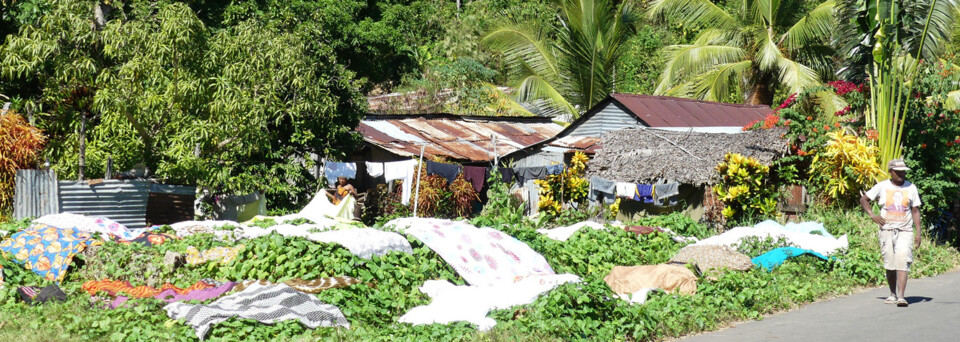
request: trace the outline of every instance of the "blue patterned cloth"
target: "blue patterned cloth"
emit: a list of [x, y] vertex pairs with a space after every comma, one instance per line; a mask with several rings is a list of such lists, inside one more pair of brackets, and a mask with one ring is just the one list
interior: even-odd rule
[[84, 233], [72, 228], [63, 229], [47, 225], [37, 224], [18, 232], [0, 243], [0, 250], [13, 254], [13, 261], [29, 269], [48, 280], [59, 282], [63, 279], [74, 255], [83, 251], [93, 240], [89, 233]]

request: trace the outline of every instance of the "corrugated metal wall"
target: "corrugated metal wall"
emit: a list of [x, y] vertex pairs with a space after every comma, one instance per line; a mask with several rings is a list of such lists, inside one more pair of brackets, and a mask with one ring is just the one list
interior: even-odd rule
[[146, 221], [148, 225], [155, 225], [170, 224], [183, 221], [192, 220], [194, 217], [194, 205], [196, 188], [192, 186], [168, 185], [152, 184], [150, 190], [146, 214]]
[[39, 217], [44, 215], [58, 213], [59, 209], [57, 184], [58, 185], [56, 174], [53, 170], [40, 170], [26, 169], [24, 170], [17, 170], [15, 177], [14, 211], [13, 214], [14, 219], [22, 219], [30, 217]]
[[626, 112], [626, 109], [618, 105], [616, 101], [611, 101], [602, 109], [586, 120], [568, 134], [571, 136], [580, 136], [601, 137], [603, 133], [616, 130], [627, 128], [643, 126], [634, 115]]
[[146, 227], [146, 213], [151, 183], [146, 180], [103, 180], [103, 184], [89, 185], [89, 181], [59, 181], [60, 199], [59, 203], [60, 211], [97, 216], [103, 216], [114, 220], [130, 228], [141, 228]]

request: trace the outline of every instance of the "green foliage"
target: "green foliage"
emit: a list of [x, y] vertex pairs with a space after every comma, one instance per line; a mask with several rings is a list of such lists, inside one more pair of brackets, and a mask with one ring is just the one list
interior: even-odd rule
[[643, 217], [631, 223], [635, 225], [655, 227], [668, 227], [677, 234], [684, 236], [690, 236], [700, 238], [705, 238], [717, 233], [705, 225], [687, 216], [680, 212], [674, 212], [664, 215], [653, 215]]
[[650, 3], [647, 13], [650, 18], [664, 22], [680, 22], [683, 26], [701, 29], [692, 44], [668, 46], [664, 51], [668, 58], [655, 93], [716, 101], [726, 101], [734, 94], [744, 94], [743, 102], [771, 105], [778, 88], [794, 93], [819, 84], [821, 77], [827, 77], [833, 71], [830, 59], [832, 52], [828, 38], [835, 25], [833, 1], [827, 1], [814, 8], [804, 8], [806, 1], [799, 0], [787, 1], [727, 1], [724, 7], [707, 0], [657, 0]]
[[571, 204], [581, 207], [586, 204], [587, 196], [589, 189], [589, 184], [585, 176], [588, 158], [584, 153], [578, 151], [572, 158], [569, 167], [565, 167], [561, 173], [554, 175], [548, 175], [543, 179], [539, 179], [534, 181], [539, 188], [538, 190], [539, 194], [538, 205], [540, 211], [552, 217], [556, 217], [565, 211], [570, 211], [569, 209]]
[[639, 14], [632, 2], [617, 3], [609, 0], [576, 1], [568, 0], [555, 0], [554, 4], [559, 10], [558, 20], [562, 23], [550, 30], [530, 22], [513, 22], [490, 31], [483, 39], [484, 45], [504, 55], [512, 86], [519, 88], [515, 99], [521, 103], [537, 100], [545, 100], [556, 108], [576, 118], [580, 113], [607, 97], [613, 88], [613, 68], [625, 50], [626, 43], [636, 32]]
[[736, 247], [737, 251], [750, 257], [753, 258], [777, 248], [786, 247], [797, 247], [790, 243], [790, 239], [766, 237], [762, 239], [756, 236], [750, 236], [741, 240], [740, 242]]
[[777, 199], [779, 195], [776, 188], [770, 182], [769, 174], [770, 168], [753, 158], [748, 158], [736, 153], [728, 153], [720, 164], [716, 168], [719, 174], [720, 180], [713, 190], [725, 206], [722, 212], [724, 218], [736, 222], [748, 217], [754, 218], [777, 216]]
[[309, 175], [313, 155], [338, 157], [358, 141], [351, 132], [362, 114], [360, 93], [352, 73], [337, 63], [331, 47], [312, 39], [310, 28], [287, 29], [250, 20], [217, 30], [206, 26], [189, 7], [181, 3], [157, 4], [136, 2], [121, 16], [118, 10], [104, 27], [89, 25], [90, 2], [75, 0], [58, 2], [35, 24], [25, 25], [2, 46], [2, 77], [36, 87], [23, 92], [32, 96], [23, 103], [38, 112], [38, 126], [50, 134], [50, 146], [46, 151], [61, 179], [77, 176], [79, 124], [84, 117], [89, 123], [86, 130], [86, 177], [101, 177], [107, 157], [113, 157], [115, 169], [125, 170], [142, 163], [168, 182], [195, 184], [211, 189], [216, 193], [264, 190], [272, 207], [301, 207], [317, 184]]
[[497, 168], [492, 168], [489, 180], [488, 178], [487, 201], [482, 210], [481, 215], [473, 220], [472, 223], [479, 226], [490, 226], [496, 223], [511, 224], [517, 224], [523, 221], [524, 217], [523, 212], [523, 204], [509, 192], [509, 184], [502, 181], [502, 175]]
[[916, 184], [922, 197], [923, 205], [921, 209], [927, 222], [934, 221], [950, 208], [960, 199], [960, 164], [960, 118], [957, 111], [950, 108], [948, 94], [957, 90], [960, 79], [960, 71], [955, 66], [960, 58], [955, 57], [944, 60], [925, 62], [921, 65], [917, 84], [915, 88], [921, 99], [915, 99], [917, 110], [908, 112], [905, 125], [911, 129], [904, 131], [904, 156], [912, 170], [907, 173], [907, 179]]

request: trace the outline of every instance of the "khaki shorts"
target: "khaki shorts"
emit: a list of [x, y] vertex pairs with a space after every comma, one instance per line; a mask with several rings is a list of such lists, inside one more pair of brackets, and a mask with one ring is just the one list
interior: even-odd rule
[[892, 270], [909, 271], [913, 258], [914, 232], [910, 231], [904, 231], [893, 229], [889, 230], [881, 229], [878, 234], [885, 269]]

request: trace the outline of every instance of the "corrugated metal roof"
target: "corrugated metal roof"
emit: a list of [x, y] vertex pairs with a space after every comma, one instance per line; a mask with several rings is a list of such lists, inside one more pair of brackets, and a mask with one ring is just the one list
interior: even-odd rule
[[613, 93], [609, 96], [619, 102], [649, 127], [719, 127], [728, 126], [741, 127], [757, 119], [762, 119], [773, 111], [770, 107], [759, 105], [749, 105], [722, 103], [670, 97], [632, 94]]
[[600, 147], [601, 138], [597, 137], [583, 136], [566, 136], [549, 142], [548, 146], [551, 146], [577, 150], [592, 154], [596, 152]]
[[480, 162], [494, 160], [493, 136], [497, 139], [496, 153], [502, 156], [553, 137], [562, 130], [561, 126], [553, 122], [548, 118], [526, 117], [470, 117], [445, 114], [429, 114], [425, 115], [368, 115], [358, 126], [357, 131], [363, 135], [365, 141], [400, 156], [412, 156], [419, 155], [421, 145], [425, 147], [424, 155], [428, 157], [435, 156], [445, 156], [454, 160]]

